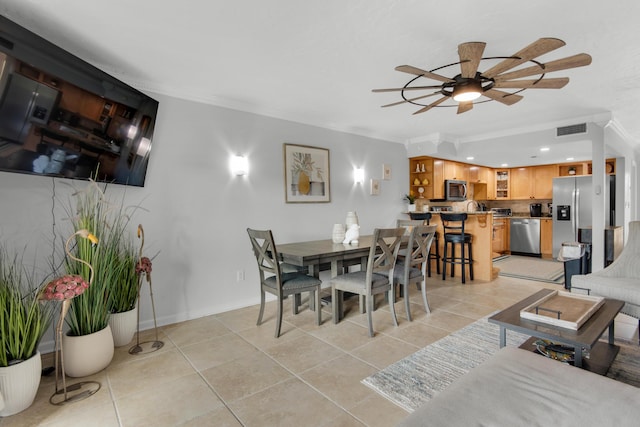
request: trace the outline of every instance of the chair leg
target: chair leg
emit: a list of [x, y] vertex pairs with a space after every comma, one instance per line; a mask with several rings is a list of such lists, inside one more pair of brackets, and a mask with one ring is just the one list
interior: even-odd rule
[[[317, 318], [317, 325], [320, 326], [322, 322], [321, 318], [322, 312], [320, 298], [320, 288], [319, 285], [315, 292], [315, 307]], [[310, 301], [311, 299], [311, 294], [310, 296]]]
[[428, 302], [426, 291], [426, 279], [423, 283], [422, 281], [422, 293], [423, 301], [426, 313], [429, 314], [431, 313], [430, 308]]
[[367, 307], [366, 311], [367, 313], [368, 327], [369, 331], [369, 335], [370, 337], [374, 337], [373, 324], [372, 325], [373, 301], [373, 297], [372, 295], [368, 295], [365, 299]]
[[[388, 292], [389, 297], [390, 301], [389, 303], [393, 321], [394, 321], [394, 326], [398, 326], [397, 317], [395, 310], [395, 296], [394, 287], [392, 284]], [[408, 292], [406, 297], [405, 295], [405, 298], [408, 302]], [[371, 297], [373, 300], [373, 294]]]
[[279, 297], [278, 300], [277, 317], [276, 321], [277, 321], [276, 325], [275, 338], [278, 338], [280, 334], [281, 330], [282, 321], [283, 313], [283, 299]]
[[410, 312], [409, 291], [409, 284], [406, 284], [402, 285], [404, 289], [404, 294], [405, 308], [407, 316], [407, 321], [412, 321], [411, 313]]
[[333, 320], [334, 324], [337, 324], [342, 316], [342, 313], [340, 313], [339, 305], [340, 305], [338, 301], [339, 296], [338, 295], [340, 291], [338, 290], [334, 287], [332, 287], [332, 300]]
[[257, 323], [258, 327], [262, 322], [263, 314], [264, 313], [265, 299], [265, 292], [261, 290], [261, 298], [260, 309], [258, 318]]
[[461, 242], [460, 247], [461, 255], [460, 253], [461, 261], [461, 269], [462, 283], [464, 284], [466, 281], [466, 275], [465, 248], [465, 244]]
[[359, 306], [360, 314], [363, 314], [365, 311], [365, 296], [363, 295], [359, 295]]
[[436, 239], [435, 241], [435, 245], [436, 263], [437, 274], [440, 274], [440, 260], [439, 243], [439, 239]]
[[297, 315], [298, 313], [298, 308], [301, 303], [301, 298], [302, 294], [301, 293], [297, 293], [293, 295], [292, 302], [292, 311], [293, 315]]
[[468, 256], [469, 262], [469, 270], [470, 280], [474, 280], [473, 269], [473, 262], [472, 249], [472, 245], [470, 242], [468, 245], [468, 250], [469, 258]]
[[447, 252], [447, 244], [445, 240], [444, 247], [444, 248], [442, 260], [442, 280], [445, 280], [446, 278], [446, 274], [447, 266], [446, 268]]

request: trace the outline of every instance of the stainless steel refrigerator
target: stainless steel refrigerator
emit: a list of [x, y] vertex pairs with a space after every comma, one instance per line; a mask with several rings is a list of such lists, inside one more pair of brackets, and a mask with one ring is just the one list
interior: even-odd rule
[[[557, 258], [563, 242], [578, 242], [578, 229], [592, 227], [592, 200], [593, 196], [592, 185], [592, 176], [561, 177], [553, 178], [553, 256]], [[606, 201], [605, 212], [605, 226], [614, 225], [615, 219], [615, 176], [609, 175], [607, 179], [604, 191], [604, 197]]]
[[46, 125], [51, 113], [57, 102], [59, 91], [16, 73], [10, 75], [0, 101], [0, 138], [14, 143], [23, 144], [33, 124]]

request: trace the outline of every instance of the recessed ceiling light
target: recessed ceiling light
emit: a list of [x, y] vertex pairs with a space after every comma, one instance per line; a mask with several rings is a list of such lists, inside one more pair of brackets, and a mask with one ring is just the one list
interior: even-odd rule
[[466, 160], [474, 160], [474, 157], [473, 156], [470, 156], [466, 157]]
[[539, 151], [544, 152], [548, 151], [551, 149], [548, 147], [543, 147], [539, 149], [541, 150]]
[[501, 167], [506, 167], [509, 165], [507, 163], [503, 163], [502, 165], [501, 163]]
[[573, 157], [569, 157], [565, 159], [568, 161], [572, 161], [575, 159]]

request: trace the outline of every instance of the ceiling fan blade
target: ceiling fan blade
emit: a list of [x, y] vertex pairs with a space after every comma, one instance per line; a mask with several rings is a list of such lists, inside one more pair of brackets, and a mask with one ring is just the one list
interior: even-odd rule
[[513, 80], [507, 81], [499, 80], [494, 83], [493, 88], [505, 88], [544, 89], [559, 89], [564, 87], [569, 82], [569, 78], [554, 78], [538, 80]]
[[409, 87], [395, 88], [377, 89], [373, 89], [372, 92], [378, 93], [385, 92], [406, 91], [418, 90], [433, 89], [439, 89], [443, 87], [440, 85], [434, 85], [432, 86], [423, 86]]
[[466, 42], [468, 43], [463, 43], [458, 46], [458, 52], [461, 64], [461, 76], [465, 78], [474, 78], [476, 74], [486, 44], [483, 42]]
[[460, 102], [458, 106], [457, 113], [457, 114], [461, 114], [465, 112], [470, 111], [473, 107], [473, 102], [471, 101], [467, 101], [465, 102]]
[[484, 92], [483, 91], [483, 95], [506, 105], [512, 105], [524, 98], [521, 96], [516, 94], [512, 94], [494, 89], [491, 89]]
[[447, 96], [445, 96], [432, 103], [413, 113], [413, 115], [419, 114], [427, 111], [445, 101], [450, 98]]
[[585, 66], [591, 64], [592, 60], [591, 56], [585, 53], [581, 53], [573, 56], [553, 61], [543, 64], [544, 69], [536, 65], [497, 76], [496, 78], [503, 81], [521, 78], [539, 74], [579, 67]]
[[397, 102], [381, 106], [384, 108], [385, 107], [395, 106], [408, 102], [410, 102], [429, 97], [434, 96], [442, 93], [439, 91], [433, 93], [409, 99], [404, 100]]
[[556, 38], [541, 38], [514, 54], [511, 57], [504, 60], [482, 73], [486, 78], [493, 78], [499, 74], [504, 72], [528, 61], [559, 48], [565, 45], [565, 42]]
[[424, 77], [443, 82], [453, 82], [454, 80], [440, 75], [408, 65], [396, 66], [395, 70]]

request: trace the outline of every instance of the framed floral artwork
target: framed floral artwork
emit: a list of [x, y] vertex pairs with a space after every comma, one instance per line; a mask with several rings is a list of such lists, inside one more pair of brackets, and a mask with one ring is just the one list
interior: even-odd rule
[[284, 143], [284, 151], [285, 199], [287, 203], [315, 203], [330, 202], [330, 180], [329, 157], [329, 150], [323, 148], [290, 144]]

